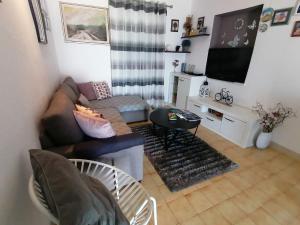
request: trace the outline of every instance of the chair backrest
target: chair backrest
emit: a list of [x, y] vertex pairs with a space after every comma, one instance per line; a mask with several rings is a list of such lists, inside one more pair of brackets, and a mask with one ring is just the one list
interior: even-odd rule
[[[150, 197], [142, 185], [133, 178], [127, 174], [120, 170], [112, 166], [99, 162], [87, 160], [79, 159], [70, 159], [79, 170], [81, 172], [100, 180], [111, 192], [126, 217], [130, 222], [130, 224], [147, 224], [152, 214], [152, 209], [150, 201]], [[55, 224], [59, 224], [59, 220], [52, 214], [49, 208], [46, 200], [43, 195], [42, 190], [38, 182], [31, 175], [29, 182], [29, 194], [32, 201], [38, 210], [48, 218], [51, 222]]]

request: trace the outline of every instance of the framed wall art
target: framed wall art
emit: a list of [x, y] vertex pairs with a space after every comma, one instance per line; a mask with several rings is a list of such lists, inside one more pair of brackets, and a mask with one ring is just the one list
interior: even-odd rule
[[64, 34], [66, 42], [80, 42], [102, 44], [109, 44], [108, 16], [108, 12], [107, 8], [75, 4], [64, 3], [60, 3], [61, 12]]
[[179, 20], [177, 19], [172, 19], [171, 22], [171, 32], [178, 32], [179, 28]]
[[291, 14], [291, 12], [293, 8], [285, 8], [287, 9], [283, 9], [275, 10], [273, 16], [271, 24], [271, 26], [283, 25], [287, 25], [289, 22]]
[[45, 27], [45, 19], [42, 12], [41, 4], [39, 0], [28, 0], [29, 5], [33, 19], [37, 35], [38, 41], [38, 42], [43, 44], [47, 44], [47, 35]]
[[300, 21], [296, 21], [294, 25], [293, 30], [291, 36], [294, 37], [300, 37]]

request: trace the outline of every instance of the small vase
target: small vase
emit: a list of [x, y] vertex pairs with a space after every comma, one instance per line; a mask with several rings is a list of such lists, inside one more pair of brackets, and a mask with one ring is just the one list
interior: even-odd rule
[[256, 143], [256, 147], [260, 149], [264, 149], [268, 147], [269, 147], [270, 144], [272, 139], [272, 131], [271, 133], [261, 132], [258, 137]]

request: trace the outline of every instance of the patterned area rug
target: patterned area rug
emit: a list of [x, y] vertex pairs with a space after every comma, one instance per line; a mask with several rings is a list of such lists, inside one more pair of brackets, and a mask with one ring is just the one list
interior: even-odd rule
[[[134, 133], [142, 134], [145, 138], [145, 153], [168, 188], [173, 192], [178, 191], [216, 176], [223, 174], [236, 168], [238, 168], [238, 164], [233, 162], [223, 155], [208, 145], [208, 144], [197, 137], [193, 140], [193, 134], [189, 132], [182, 132], [177, 138], [179, 142], [189, 141], [194, 140], [189, 144], [187, 145], [175, 143], [170, 144], [168, 150], [164, 150], [163, 138], [153, 134], [152, 125], [135, 126], [131, 127]], [[173, 136], [169, 136], [170, 139]]]

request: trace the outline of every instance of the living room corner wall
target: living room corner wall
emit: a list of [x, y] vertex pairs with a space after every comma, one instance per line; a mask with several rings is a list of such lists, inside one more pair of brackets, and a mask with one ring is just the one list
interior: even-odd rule
[[0, 94], [2, 98], [1, 102], [0, 121], [1, 126], [0, 135], [0, 224], [7, 225], [38, 225], [49, 224], [48, 220], [43, 217], [34, 207], [29, 198], [27, 187], [31, 169], [28, 152], [29, 148], [40, 148], [38, 137], [37, 127], [40, 116], [47, 105], [50, 97], [57, 85], [60, 79], [58, 74], [58, 70], [51, 33], [48, 33], [48, 45], [39, 45], [37, 39], [32, 17], [27, 0], [9, 0], [0, 2], [0, 26], [1, 30], [0, 41]]
[[[283, 126], [275, 130], [273, 141], [280, 145], [296, 152], [300, 153], [300, 142], [299, 135], [300, 119], [299, 115], [300, 111], [300, 91], [299, 87], [300, 81], [299, 71], [300, 45], [300, 39], [290, 37], [293, 25], [295, 20], [300, 20], [299, 17], [291, 17], [289, 25], [271, 27], [264, 33], [258, 33], [251, 64], [245, 84], [237, 84], [209, 79], [209, 84], [212, 90], [212, 96], [222, 88], [226, 88], [232, 92], [234, 97], [235, 103], [246, 106], [251, 108], [258, 101], [269, 107], [279, 102], [292, 107], [298, 112], [298, 117], [287, 121]], [[228, 0], [225, 2], [221, 0], [193, 0], [192, 11], [195, 19], [205, 15], [205, 23], [209, 28], [208, 32], [212, 31], [214, 15], [245, 8], [265, 3], [265, 7], [272, 7], [276, 9], [292, 7], [296, 5], [296, 0], [288, 0], [284, 1], [280, 0]], [[193, 41], [192, 50], [192, 54], [187, 57], [187, 63], [196, 64], [198, 70], [205, 72], [206, 61], [211, 38], [197, 38]]]

